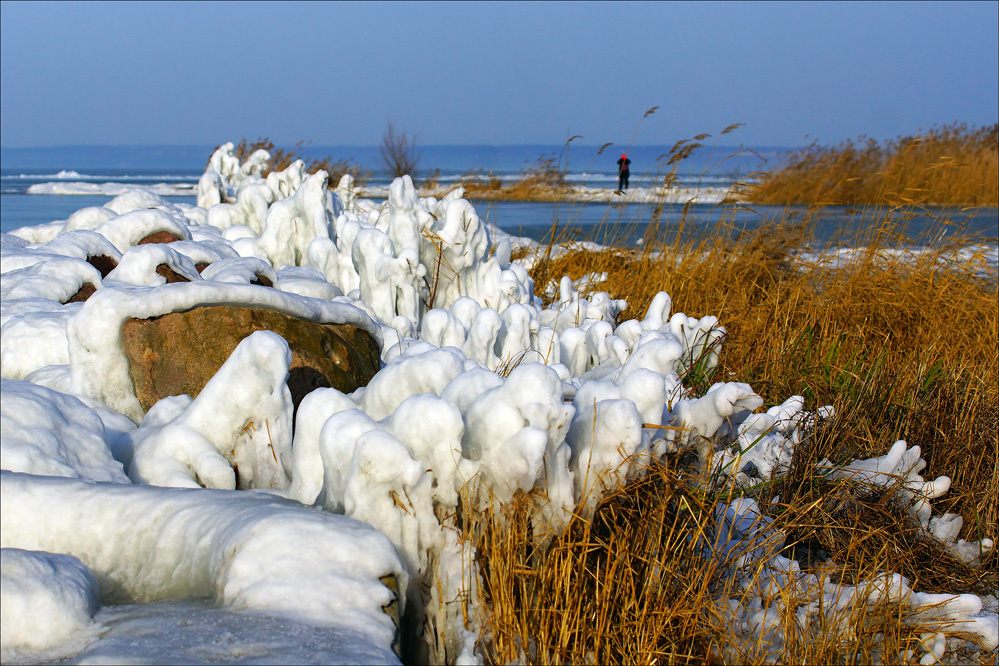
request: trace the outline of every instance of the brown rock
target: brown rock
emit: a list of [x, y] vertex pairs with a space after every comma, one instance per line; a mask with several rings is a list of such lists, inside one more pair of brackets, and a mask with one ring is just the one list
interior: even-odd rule
[[116, 260], [105, 255], [88, 256], [86, 261], [96, 268], [100, 272], [102, 279], [107, 277], [108, 274], [118, 265]]
[[144, 412], [162, 397], [184, 394], [196, 397], [244, 338], [257, 330], [268, 330], [278, 334], [288, 342], [293, 357], [288, 381], [295, 409], [307, 393], [321, 387], [333, 387], [348, 394], [367, 383], [379, 368], [379, 347], [369, 333], [352, 325], [315, 323], [283, 313], [262, 308], [226, 306], [207, 306], [147, 319], [128, 319], [122, 327], [122, 340], [137, 398]]
[[138, 241], [137, 245], [148, 244], [170, 243], [179, 241], [182, 239], [168, 231], [159, 231], [148, 235]]
[[165, 278], [167, 283], [170, 284], [180, 282], [190, 282], [189, 279], [177, 273], [166, 264], [159, 264], [156, 269], [157, 274]]
[[86, 282], [81, 285], [80, 289], [65, 303], [86, 302], [96, 290], [93, 284]]

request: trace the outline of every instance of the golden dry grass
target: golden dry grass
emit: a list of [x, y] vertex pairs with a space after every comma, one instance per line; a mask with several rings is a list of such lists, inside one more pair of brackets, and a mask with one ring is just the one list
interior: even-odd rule
[[[796, 554], [821, 548], [837, 563], [832, 579], [854, 584], [888, 570], [908, 576], [917, 592], [987, 593], [997, 588], [995, 552], [978, 570], [967, 567], [927, 541], [895, 499], [897, 488], [870, 492], [852, 483], [830, 481], [816, 474], [815, 463], [826, 457], [837, 463], [883, 454], [898, 438], [922, 447], [929, 478], [947, 474], [954, 481], [949, 494], [933, 502], [934, 513], [959, 512], [966, 521], [961, 538], [999, 537], [999, 293], [995, 274], [978, 250], [959, 265], [947, 259], [950, 245], [908, 259], [884, 252], [895, 238], [897, 214], [877, 209], [870, 217], [878, 222], [859, 243], [867, 248], [841, 267], [796, 261], [792, 253], [809, 242], [808, 224], [767, 228], [733, 241], [728, 234], [681, 246], [651, 239], [641, 251], [570, 252], [555, 259], [540, 258], [532, 270], [540, 292], [551, 277], [606, 272], [608, 280], [596, 287], [629, 302], [628, 316], [641, 316], [657, 291], [670, 293], [676, 310], [693, 316], [716, 315], [729, 330], [714, 377], [688, 377], [701, 393], [713, 381], [747, 381], [771, 406], [793, 395], [804, 395], [807, 409], [833, 404], [838, 415], [797, 448], [790, 475], [757, 491], [770, 512]], [[510, 508], [506, 520], [485, 529], [479, 546], [485, 581], [487, 653], [491, 662], [570, 663], [762, 663], [765, 646], [743, 653], [716, 608], [710, 584], [723, 585], [717, 563], [699, 556], [688, 537], [713, 525], [712, 501], [683, 475], [677, 461], [666, 461], [604, 502], [591, 522], [579, 520], [544, 553], [530, 551], [528, 501]], [[839, 623], [802, 633], [789, 612], [781, 623], [789, 639], [780, 652], [780, 663], [870, 663], [878, 653], [890, 661], [904, 649], [915, 649], [921, 629], [911, 625], [900, 604], [885, 603], [873, 608], [852, 604]]]
[[827, 204], [880, 205], [888, 200], [903, 202], [908, 205], [999, 206], [999, 125], [977, 128], [955, 124], [934, 128], [920, 135], [903, 137], [882, 143], [869, 139], [850, 140], [832, 148], [814, 144], [793, 154], [783, 167], [764, 174], [759, 182], [743, 192], [754, 203], [779, 205], [796, 204]]
[[[591, 520], [578, 519], [542, 554], [531, 549], [530, 518], [534, 504], [524, 496], [505, 512], [505, 522], [487, 525], [478, 544], [486, 598], [482, 619], [485, 655], [489, 663], [641, 663], [645, 664], [764, 663], [770, 646], [766, 641], [740, 640], [717, 599], [727, 597], [748, 605], [750, 595], [737, 590], [725, 568], [745, 551], [735, 550], [725, 561], [703, 556], [702, 545], [714, 543], [715, 501], [668, 464], [655, 464], [645, 476], [603, 500]], [[804, 630], [796, 621], [793, 610], [805, 602], [798, 592], [785, 587], [767, 600], [773, 607], [785, 609], [779, 623], [786, 640], [777, 650], [778, 663], [872, 663], [881, 657], [891, 664], [901, 651], [917, 648], [920, 633], [933, 630], [932, 622], [914, 623], [903, 602], [887, 600], [875, 605], [853, 604]], [[890, 541], [893, 523], [871, 525], [855, 521], [850, 545], [834, 554], [849, 564], [819, 570], [827, 579], [848, 584], [874, 579], [885, 570], [885, 551], [896, 547], [892, 542], [873, 553], [861, 549], [864, 542]], [[778, 515], [777, 525], [787, 531], [814, 517], [788, 509]], [[840, 524], [850, 521], [835, 513], [832, 520]], [[948, 580], [948, 591], [959, 581]], [[917, 589], [930, 587], [917, 581]]]
[[574, 190], [565, 182], [565, 174], [558, 159], [553, 157], [543, 157], [538, 159], [534, 166], [524, 171], [520, 178], [504, 186], [502, 180], [492, 175], [467, 175], [459, 182], [464, 190], [464, 197], [470, 200], [483, 201], [522, 201], [545, 202], [560, 201]]

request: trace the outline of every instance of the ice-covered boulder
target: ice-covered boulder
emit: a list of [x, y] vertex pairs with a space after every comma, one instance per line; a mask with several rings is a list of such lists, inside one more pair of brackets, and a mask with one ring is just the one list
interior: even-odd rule
[[116, 267], [105, 276], [105, 281], [108, 285], [119, 284], [141, 286], [157, 286], [168, 283], [185, 282], [202, 279], [193, 262], [185, 256], [175, 251], [167, 244], [155, 243], [157, 244], [143, 244], [132, 247], [122, 254]]
[[240, 342], [255, 331], [273, 331], [287, 341], [293, 352], [288, 382], [295, 404], [316, 388], [331, 386], [348, 393], [366, 384], [378, 369], [378, 351], [376, 342], [367, 332], [349, 324], [320, 323], [268, 309], [225, 306], [206, 306], [146, 319], [131, 318], [123, 325], [121, 338], [137, 398], [145, 410], [165, 396], [186, 394], [196, 397], [207, 381], [211, 379]]
[[5, 272], [0, 283], [0, 300], [9, 301], [32, 298], [44, 298], [63, 303], [83, 301], [102, 286], [101, 272], [85, 260], [73, 257], [53, 256], [46, 260], [17, 269]]
[[121, 214], [108, 220], [94, 230], [109, 240], [119, 252], [123, 253], [132, 246], [151, 243], [169, 243], [174, 241], [190, 239], [190, 232], [185, 223], [186, 219], [179, 215], [171, 215], [159, 209], [137, 209]]
[[157, 400], [167, 395], [195, 395], [223, 364], [241, 340], [255, 330], [273, 330], [289, 341], [294, 356], [289, 381], [296, 404], [306, 393], [320, 386], [338, 385], [350, 391], [365, 383], [377, 371], [380, 330], [360, 309], [349, 304], [299, 296], [264, 287], [199, 280], [156, 287], [104, 288], [95, 293], [68, 323], [69, 356], [75, 392], [95, 399], [138, 421]]

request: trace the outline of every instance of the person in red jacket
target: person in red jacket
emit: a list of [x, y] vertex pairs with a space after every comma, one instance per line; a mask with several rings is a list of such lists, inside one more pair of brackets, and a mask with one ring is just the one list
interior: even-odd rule
[[618, 191], [622, 191], [628, 188], [630, 173], [629, 164], [630, 166], [631, 161], [626, 154], [622, 154], [620, 159], [616, 161], [619, 166], [619, 174]]

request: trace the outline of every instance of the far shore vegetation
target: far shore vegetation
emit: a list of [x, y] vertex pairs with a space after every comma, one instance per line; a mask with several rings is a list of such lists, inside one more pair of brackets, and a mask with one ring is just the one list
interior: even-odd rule
[[[772, 169], [749, 176], [733, 190], [732, 197], [751, 204], [815, 206], [830, 205], [872, 206], [889, 199], [906, 205], [940, 207], [999, 207], [999, 124], [988, 127], [972, 127], [956, 123], [909, 136], [883, 141], [860, 137], [832, 146], [812, 145], [793, 151]], [[508, 183], [490, 173], [473, 172], [465, 175], [456, 186], [463, 187], [466, 199], [482, 201], [558, 201], [574, 193], [557, 157], [542, 156], [518, 178]], [[426, 168], [422, 180], [415, 177], [420, 158], [414, 137], [389, 125], [381, 144], [382, 167], [394, 176], [410, 174], [421, 191], [441, 195], [447, 192], [438, 183], [439, 169]], [[326, 170], [330, 175], [330, 186], [334, 188], [344, 174], [350, 173], [359, 187], [365, 187], [372, 173], [349, 156], [305, 159], [307, 171]], [[245, 138], [236, 146], [235, 155], [242, 160], [261, 147], [271, 153], [268, 171], [280, 171], [300, 157], [298, 149], [308, 143], [299, 141], [293, 149], [278, 148], [267, 137], [251, 141]], [[676, 161], [659, 165], [658, 188], [671, 188], [676, 171], [671, 167], [690, 155], [707, 134], [677, 144], [667, 156]]]

